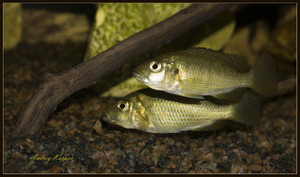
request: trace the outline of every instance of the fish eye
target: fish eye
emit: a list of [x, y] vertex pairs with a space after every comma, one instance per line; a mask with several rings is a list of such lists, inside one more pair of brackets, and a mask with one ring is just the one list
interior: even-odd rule
[[126, 111], [127, 110], [129, 106], [128, 102], [124, 101], [119, 101], [117, 107], [118, 105], [118, 108], [122, 111]]
[[158, 62], [156, 61], [154, 61], [150, 63], [150, 70], [153, 72], [159, 72], [161, 69], [161, 64]]

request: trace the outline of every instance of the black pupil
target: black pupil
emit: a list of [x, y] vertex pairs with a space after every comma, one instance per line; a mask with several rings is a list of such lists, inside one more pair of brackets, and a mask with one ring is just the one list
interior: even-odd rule
[[158, 67], [158, 64], [155, 63], [155, 65], [154, 63], [152, 67], [155, 71]]
[[125, 108], [125, 104], [123, 102], [121, 105], [120, 103], [120, 108], [123, 109]]

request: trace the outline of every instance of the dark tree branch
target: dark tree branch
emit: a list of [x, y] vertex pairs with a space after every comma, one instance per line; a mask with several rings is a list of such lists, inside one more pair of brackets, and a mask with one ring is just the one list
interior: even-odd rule
[[102, 77], [117, 68], [137, 57], [172, 41], [181, 35], [219, 14], [231, 6], [232, 5], [218, 4], [195, 4], [179, 12], [167, 19], [151, 27], [133, 35], [130, 37], [87, 61], [59, 74], [46, 76], [36, 93], [32, 96], [19, 118], [14, 128], [9, 137], [8, 141], [13, 141], [33, 135], [37, 137], [40, 135], [49, 116], [56, 108], [61, 101], [75, 92], [96, 83]]

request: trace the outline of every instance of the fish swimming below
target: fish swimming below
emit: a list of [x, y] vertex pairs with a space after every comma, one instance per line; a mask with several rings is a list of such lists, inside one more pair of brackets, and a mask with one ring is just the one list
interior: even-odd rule
[[205, 100], [187, 98], [166, 93], [148, 88], [131, 93], [118, 102], [107, 108], [104, 113], [103, 120], [109, 123], [116, 124], [125, 128], [142, 130], [143, 131], [154, 133], [177, 133], [181, 131], [193, 130], [194, 131], [213, 131], [222, 129], [226, 124], [228, 120], [236, 121], [247, 125], [254, 126], [259, 125], [261, 118], [261, 100], [249, 93], [245, 93], [240, 102], [233, 104], [218, 104]]
[[275, 64], [272, 56], [266, 53], [261, 55], [253, 66], [250, 68], [245, 57], [239, 55], [227, 54], [214, 50], [203, 48], [192, 48], [190, 49], [168, 53], [157, 57], [152, 60], [146, 62], [134, 69], [133, 76], [139, 81], [153, 89], [167, 92], [173, 94], [193, 98], [202, 98], [209, 95], [222, 100], [235, 100], [240, 99], [247, 89], [250, 88], [264, 96], [271, 97], [275, 95], [277, 88], [277, 77]]

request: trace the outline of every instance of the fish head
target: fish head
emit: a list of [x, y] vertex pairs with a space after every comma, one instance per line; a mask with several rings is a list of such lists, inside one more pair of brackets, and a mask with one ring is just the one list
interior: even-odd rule
[[145, 108], [140, 101], [137, 96], [129, 97], [129, 99], [128, 96], [123, 99], [119, 101], [107, 108], [104, 112], [103, 120], [109, 123], [115, 124], [121, 126], [125, 128], [132, 129], [146, 130], [147, 129], [149, 125], [149, 121], [148, 120], [145, 116], [146, 109]]
[[167, 90], [171, 88], [176, 84], [176, 80], [178, 79], [178, 75], [179, 71], [175, 63], [167, 58], [168, 59], [162, 57], [151, 60], [144, 63], [139, 66], [133, 70], [133, 76], [142, 83], [148, 86], [153, 89], [158, 90]]

